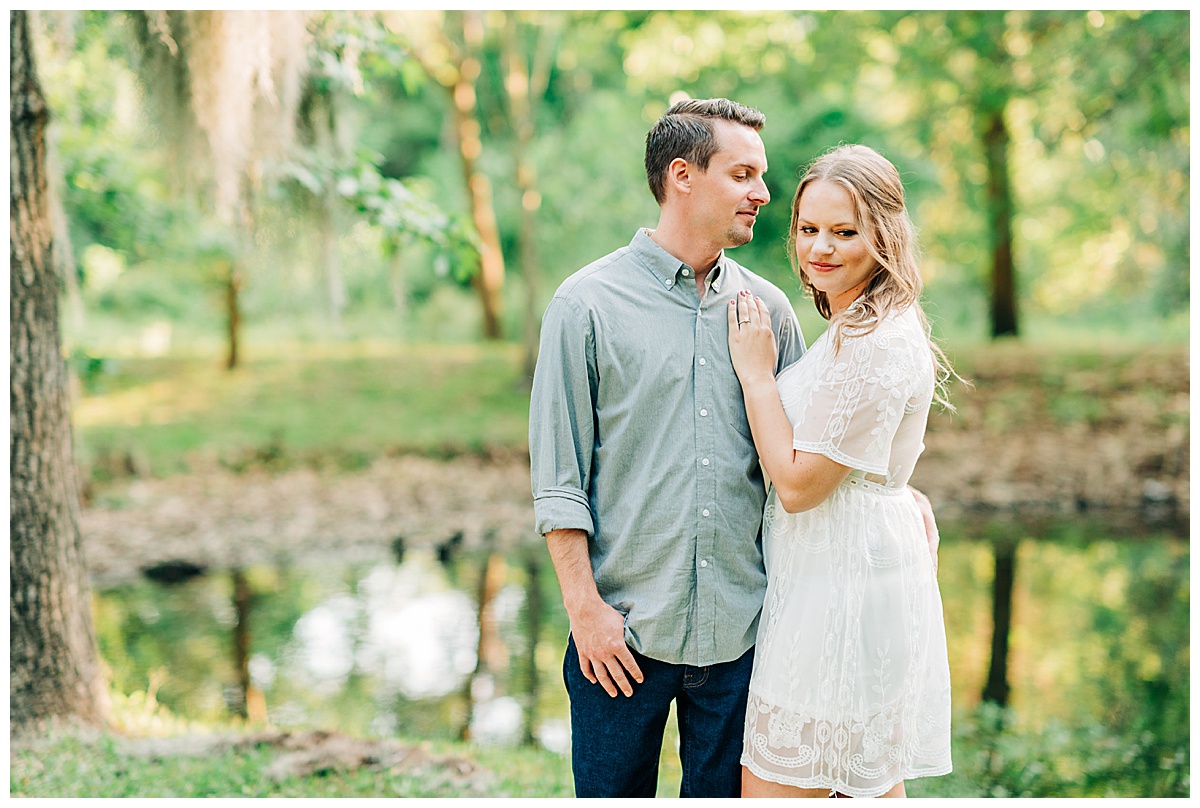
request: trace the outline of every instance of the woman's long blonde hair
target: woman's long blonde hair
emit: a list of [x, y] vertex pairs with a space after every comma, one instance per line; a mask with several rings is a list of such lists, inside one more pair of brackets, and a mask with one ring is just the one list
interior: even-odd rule
[[[794, 270], [821, 315], [830, 322], [835, 353], [839, 349], [843, 336], [860, 336], [872, 332], [889, 312], [901, 312], [911, 307], [915, 309], [931, 349], [935, 370], [935, 399], [946, 408], [954, 409], [947, 399], [945, 386], [951, 376], [957, 377], [944, 354], [932, 338], [930, 325], [919, 302], [923, 286], [918, 264], [915, 229], [907, 212], [903, 185], [895, 165], [867, 146], [852, 144], [837, 147], [815, 159], [801, 179], [793, 200], [787, 247]], [[796, 249], [799, 204], [805, 189], [817, 180], [834, 182], [847, 190], [853, 202], [857, 226], [877, 267], [859, 298], [849, 308], [833, 315], [827, 295], [815, 288], [801, 266]]]

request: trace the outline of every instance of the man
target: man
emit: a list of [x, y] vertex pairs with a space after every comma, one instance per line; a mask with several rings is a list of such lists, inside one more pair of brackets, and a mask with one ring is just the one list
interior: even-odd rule
[[572, 628], [563, 670], [571, 703], [573, 766], [577, 796], [654, 796], [663, 732], [672, 701], [676, 701], [683, 773], [681, 796], [738, 796], [742, 732], [755, 636], [766, 585], [759, 534], [766, 491], [727, 345], [727, 305], [744, 288], [770, 307], [781, 369], [800, 358], [805, 346], [792, 308], [784, 292], [732, 261], [723, 251], [751, 241], [757, 211], [771, 199], [763, 178], [768, 166], [759, 132], [766, 120], [760, 112], [724, 99], [684, 101], [671, 107], [647, 135], [646, 176], [662, 211], [655, 230], [639, 230], [630, 244], [575, 273], [563, 283], [546, 310], [531, 402], [530, 445], [537, 529], [546, 536]]

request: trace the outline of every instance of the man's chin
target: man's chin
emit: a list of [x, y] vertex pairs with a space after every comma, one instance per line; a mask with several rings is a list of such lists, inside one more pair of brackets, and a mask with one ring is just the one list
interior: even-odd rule
[[738, 247], [750, 242], [753, 238], [753, 228], [741, 228], [739, 229], [730, 231], [727, 235], [730, 248]]

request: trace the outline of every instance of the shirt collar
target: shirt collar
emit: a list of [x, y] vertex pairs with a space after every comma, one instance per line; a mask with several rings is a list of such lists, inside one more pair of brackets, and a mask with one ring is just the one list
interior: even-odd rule
[[[646, 228], [639, 228], [630, 244], [630, 248], [641, 261], [667, 288], [671, 288], [678, 282], [681, 275], [689, 279], [694, 279], [694, 270], [666, 251], [651, 238]], [[726, 274], [725, 269], [726, 258], [722, 250], [716, 263], [707, 276], [706, 283], [713, 291], [719, 293], [723, 279]]]

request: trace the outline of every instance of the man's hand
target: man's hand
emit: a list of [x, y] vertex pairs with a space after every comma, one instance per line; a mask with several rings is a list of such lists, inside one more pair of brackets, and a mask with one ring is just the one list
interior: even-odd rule
[[571, 632], [578, 653], [581, 672], [591, 682], [600, 684], [611, 697], [616, 697], [618, 689], [627, 697], [632, 695], [633, 687], [629, 680], [630, 676], [640, 684], [643, 680], [643, 675], [624, 639], [624, 616], [602, 600], [598, 599], [570, 616]]
[[934, 568], [936, 574], [938, 563], [937, 551], [939, 546], [940, 540], [938, 529], [935, 521], [931, 504], [928, 498], [921, 492], [909, 485], [909, 490], [913, 496], [920, 510], [926, 533], [928, 545]]
[[583, 675], [591, 682], [600, 684], [611, 697], [616, 697], [618, 690], [631, 697], [633, 690], [628, 674], [640, 684], [644, 677], [624, 639], [624, 616], [600, 597], [594, 580], [587, 548], [588, 536], [584, 531], [576, 529], [558, 529], [546, 534], [547, 545], [560, 585]]

